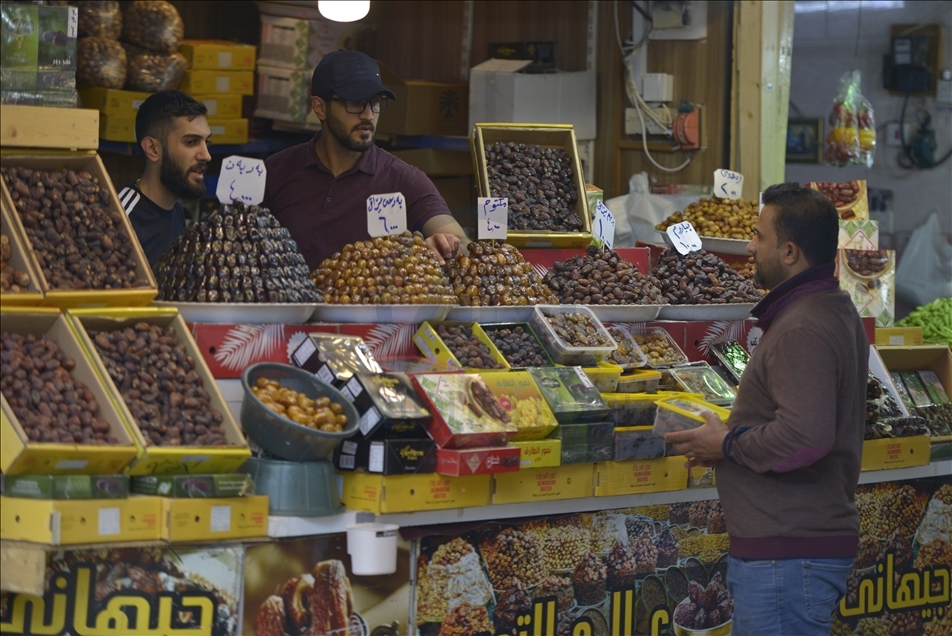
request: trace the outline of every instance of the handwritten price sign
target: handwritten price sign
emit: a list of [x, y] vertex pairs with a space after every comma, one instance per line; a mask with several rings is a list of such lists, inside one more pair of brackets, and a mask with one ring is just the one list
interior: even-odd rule
[[508, 198], [504, 197], [498, 198], [489, 198], [479, 197], [477, 207], [478, 212], [477, 225], [477, 239], [494, 239], [505, 240], [507, 236], [508, 214]]
[[702, 248], [702, 243], [692, 224], [688, 220], [668, 227], [666, 232], [676, 250], [683, 255]]
[[373, 195], [367, 198], [367, 228], [371, 237], [380, 237], [400, 234], [407, 229], [407, 218], [405, 197], [399, 192]]
[[612, 213], [602, 201], [598, 200], [593, 221], [593, 233], [596, 240], [601, 242], [602, 247], [611, 250], [613, 247], [613, 241], [616, 223]]
[[266, 178], [266, 169], [263, 160], [237, 156], [230, 156], [223, 160], [216, 191], [216, 195], [221, 203], [229, 205], [236, 201], [240, 201], [249, 205], [258, 205], [263, 201]]
[[714, 185], [713, 192], [716, 197], [727, 199], [740, 199], [742, 195], [742, 189], [744, 177], [739, 173], [723, 169], [714, 171]]

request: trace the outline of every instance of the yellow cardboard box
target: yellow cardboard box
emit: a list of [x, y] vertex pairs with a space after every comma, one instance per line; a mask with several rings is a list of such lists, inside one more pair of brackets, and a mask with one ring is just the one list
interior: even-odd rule
[[134, 143], [136, 142], [135, 129], [135, 113], [128, 115], [122, 115], [102, 114], [100, 118], [100, 138], [107, 141]]
[[[433, 325], [425, 320], [413, 336], [413, 342], [427, 359], [441, 363], [453, 368], [462, 369], [467, 368], [456, 357], [437, 333], [437, 325]], [[449, 321], [438, 323], [448, 326], [465, 326], [471, 329], [473, 335], [483, 344], [487, 347], [493, 359], [499, 364], [501, 369], [509, 369], [510, 366], [493, 342], [477, 323]]]
[[[493, 394], [507, 412], [518, 428], [518, 433], [512, 438], [516, 441], [543, 440], [556, 429], [558, 423], [547, 402], [537, 387], [533, 378], [527, 371], [485, 371], [480, 374]], [[560, 453], [560, 447], [555, 454]]]
[[206, 106], [209, 120], [215, 119], [219, 120], [240, 118], [242, 114], [243, 96], [237, 93], [216, 94], [200, 95], [193, 95], [192, 97]]
[[343, 473], [343, 493], [341, 499], [348, 509], [371, 512], [375, 514], [409, 512], [483, 506], [490, 503], [491, 474], [457, 477], [452, 477], [435, 474], [385, 476], [371, 473]]
[[562, 441], [558, 439], [541, 439], [543, 440], [517, 441], [508, 442], [510, 446], [518, 447], [521, 451], [520, 462], [520, 470], [550, 467], [556, 467], [561, 465], [561, 449]]
[[919, 345], [923, 344], [923, 332], [922, 327], [915, 326], [911, 327], [879, 327], [875, 328], [875, 343], [878, 347], [880, 345], [897, 346], [906, 346]]
[[596, 473], [595, 496], [610, 496], [686, 489], [688, 472], [684, 465], [686, 460], [682, 455], [662, 458], [645, 460], [634, 460], [618, 462], [600, 462], [596, 464]]
[[248, 142], [249, 136], [249, 123], [248, 119], [242, 118], [233, 119], [223, 118], [209, 118], [208, 121], [211, 131], [212, 136], [211, 140], [217, 144], [244, 144]]
[[[98, 87], [84, 89], [79, 92], [82, 103], [85, 108], [91, 108], [99, 110], [103, 115], [114, 115], [134, 118], [140, 106], [152, 93], [140, 91], [131, 91]], [[102, 125], [100, 125], [100, 136], [102, 136]]]
[[233, 93], [244, 95], [254, 95], [254, 71], [198, 70], [187, 70], [184, 74], [179, 86], [179, 90], [194, 95]]
[[36, 500], [0, 496], [0, 537], [6, 540], [15, 540], [52, 545], [94, 544], [111, 542], [156, 541], [162, 538], [162, 505], [160, 497], [133, 497], [126, 499], [61, 500]]
[[[249, 136], [247, 119], [226, 117], [208, 117], [208, 123], [211, 130], [212, 142], [219, 144], [242, 144], [247, 143]], [[135, 116], [125, 116], [102, 114], [100, 121], [100, 136], [103, 140], [132, 143], [136, 143], [135, 126]], [[240, 102], [238, 107], [240, 113]]]
[[172, 542], [223, 540], [268, 536], [268, 497], [264, 495], [224, 498], [161, 498], [163, 519], [162, 528], [162, 538]]
[[908, 437], [867, 440], [863, 441], [863, 450], [861, 462], [861, 471], [867, 471], [902, 468], [926, 465], [930, 463], [930, 436], [926, 435]]
[[182, 41], [178, 51], [187, 59], [189, 69], [254, 70], [256, 58], [256, 47], [253, 45], [237, 43], [220, 40], [209, 40], [191, 39]]
[[561, 466], [556, 468], [543, 468], [523, 470], [513, 473], [502, 473], [494, 476], [492, 504], [521, 503], [591, 497], [593, 493], [595, 472], [591, 463]]

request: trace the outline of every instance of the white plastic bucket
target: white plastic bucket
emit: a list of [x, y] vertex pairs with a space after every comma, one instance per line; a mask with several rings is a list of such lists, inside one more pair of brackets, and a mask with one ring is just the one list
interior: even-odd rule
[[347, 526], [347, 550], [351, 558], [351, 570], [354, 575], [378, 575], [391, 574], [396, 571], [397, 551], [397, 534], [400, 527], [394, 524], [376, 523], [361, 523]]

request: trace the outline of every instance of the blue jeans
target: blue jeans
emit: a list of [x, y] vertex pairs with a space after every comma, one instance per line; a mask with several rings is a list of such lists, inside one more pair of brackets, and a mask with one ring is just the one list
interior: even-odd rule
[[854, 561], [849, 558], [761, 560], [747, 560], [728, 556], [727, 587], [733, 598], [734, 606], [731, 636], [807, 636], [818, 635], [829, 636], [835, 611], [841, 598], [845, 595], [848, 575]]

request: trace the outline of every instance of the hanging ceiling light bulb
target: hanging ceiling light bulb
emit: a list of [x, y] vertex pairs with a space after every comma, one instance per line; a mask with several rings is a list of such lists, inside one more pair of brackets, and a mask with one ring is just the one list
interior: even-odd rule
[[340, 22], [351, 22], [359, 20], [363, 18], [368, 14], [370, 5], [370, 0], [319, 0], [317, 4], [320, 14], [330, 20]]

